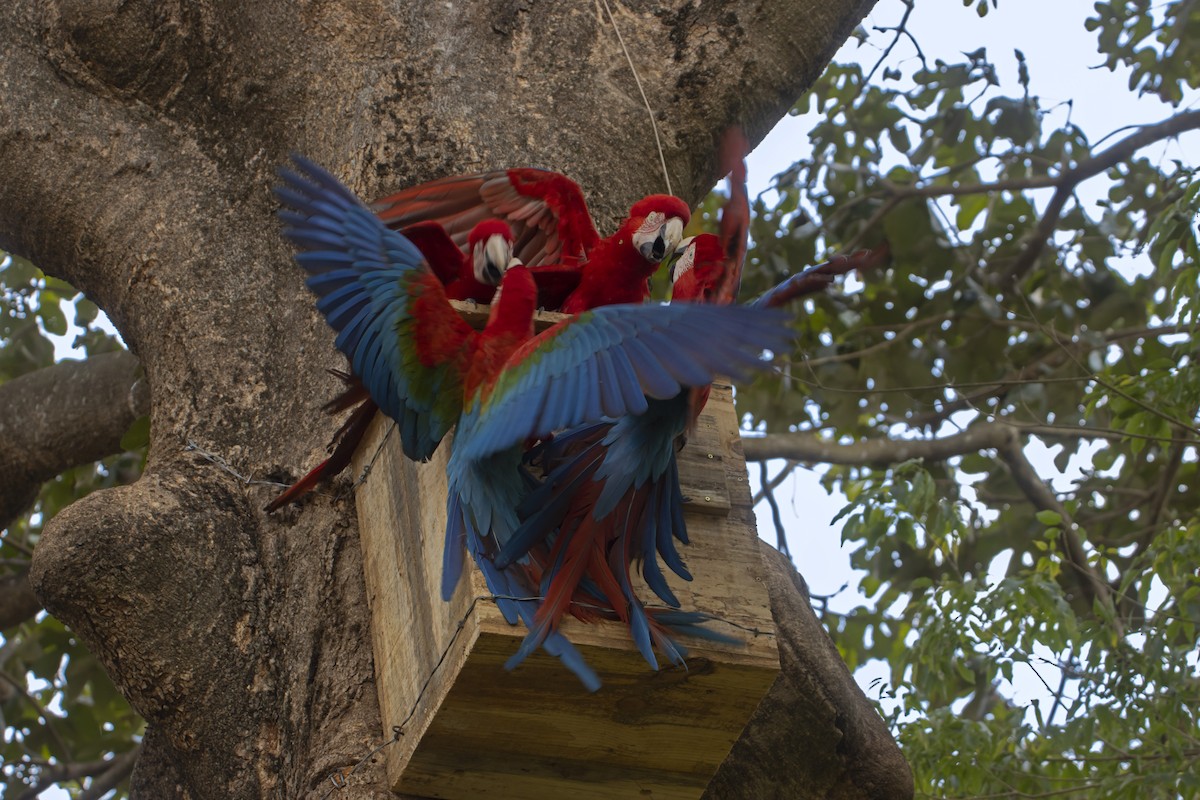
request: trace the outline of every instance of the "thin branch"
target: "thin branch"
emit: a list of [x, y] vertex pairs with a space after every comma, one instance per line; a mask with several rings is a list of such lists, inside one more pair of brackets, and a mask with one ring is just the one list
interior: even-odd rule
[[753, 496], [751, 504], [755, 506], [764, 499], [765, 491], [775, 489], [785, 481], [799, 464], [794, 461], [787, 461], [784, 466], [775, 477], [764, 481], [759, 491]]
[[1004, 423], [993, 422], [975, 425], [960, 433], [941, 438], [925, 439], [871, 439], [845, 444], [813, 434], [789, 433], [743, 437], [743, 447], [746, 460], [750, 462], [781, 458], [807, 463], [884, 466], [919, 458], [932, 461], [938, 461], [987, 449], [997, 449], [1005, 444], [1012, 433], [1012, 427]]
[[901, 0], [906, 7], [905, 11], [897, 25], [893, 27], [874, 26], [877, 32], [884, 33], [894, 30], [895, 34], [892, 40], [886, 47], [880, 57], [863, 80], [862, 86], [867, 86], [878, 69], [887, 59], [901, 38], [906, 35], [914, 46], [921, 61], [925, 64], [925, 57], [917, 41], [907, 29], [907, 23], [914, 9], [915, 0]]
[[98, 800], [126, 779], [131, 773], [141, 753], [142, 745], [138, 746], [105, 762], [110, 765], [104, 772], [96, 776], [87, 789], [79, 795], [79, 800]]
[[24, 686], [11, 676], [0, 670], [0, 678], [9, 683], [35, 710], [41, 719], [51, 737], [55, 742], [65, 759], [71, 760], [71, 751], [57, 729], [54, 721], [55, 717], [48, 712], [37, 699], [30, 694]]
[[[958, 411], [974, 408], [989, 397], [1003, 397], [1013, 386], [1063, 381], [1094, 380], [1094, 373], [1078, 361], [1072, 354], [1105, 349], [1110, 344], [1129, 339], [1155, 338], [1190, 332], [1190, 327], [1178, 324], [1149, 327], [1145, 326], [1111, 331], [1094, 341], [1081, 337], [1075, 341], [1063, 341], [1066, 335], [1037, 321], [1010, 320], [1005, 323], [1015, 327], [1025, 327], [1045, 333], [1055, 346], [1028, 360], [1020, 367], [991, 383], [981, 382], [947, 384], [948, 388], [968, 388], [983, 387], [981, 391], [969, 393], [959, 392], [957, 398], [942, 403], [937, 410], [913, 416], [905, 421], [913, 427], [937, 426]], [[1073, 361], [1084, 373], [1076, 377], [1037, 377], [1044, 367], [1060, 367], [1068, 360]]]
[[901, 343], [907, 344], [909, 336], [917, 330], [939, 323], [953, 316], [948, 313], [915, 321], [896, 331], [892, 339], [884, 338], [868, 346], [855, 351], [829, 356], [813, 358], [802, 358], [800, 363], [807, 367], [818, 367], [826, 364], [850, 361], [867, 356]]
[[778, 504], [773, 493], [773, 488], [769, 480], [767, 462], [760, 462], [762, 493], [770, 508], [773, 522], [777, 536], [777, 549], [792, 561], [792, 556], [787, 542], [785, 529]]
[[[1030, 317], [1041, 329], [1042, 333], [1059, 347], [1065, 355], [1069, 359], [1082, 371], [1088, 374], [1090, 378], [1110, 392], [1115, 394], [1145, 411], [1190, 433], [1200, 436], [1200, 429], [1126, 392], [1089, 369], [1077, 359], [1071, 347], [1072, 342], [1064, 342], [1057, 332], [1045, 324], [1037, 317], [1031, 304], [1025, 294], [1019, 294]], [[1200, 112], [1196, 112], [1199, 120]]]
[[[38, 764], [38, 780], [17, 797], [17, 800], [32, 800], [56, 784], [96, 776], [90, 787], [79, 796], [80, 800], [97, 800], [113, 788], [130, 773], [141, 748], [140, 744], [131, 750], [110, 759], [102, 759], [88, 762], [70, 763]], [[37, 762], [23, 762], [28, 766]], [[110, 779], [109, 775], [115, 775], [115, 780]], [[99, 787], [103, 789], [98, 792], [94, 791]]]
[[21, 623], [37, 614], [43, 608], [34, 594], [28, 579], [28, 568], [19, 571], [0, 576], [0, 630], [5, 630]]
[[1006, 463], [1015, 482], [1033, 505], [1040, 510], [1052, 511], [1060, 516], [1060, 539], [1066, 559], [1077, 574], [1090, 601], [1098, 601], [1113, 611], [1114, 624], [1120, 627], [1120, 622], [1116, 617], [1112, 589], [1104, 579], [1088, 564], [1087, 553], [1076, 532], [1076, 525], [1071, 515], [1026, 457], [1019, 437], [1014, 429], [1009, 428], [1003, 442], [997, 449], [1000, 458]]
[[1154, 498], [1150, 503], [1151, 511], [1148, 531], [1137, 537], [1135, 555], [1144, 551], [1153, 541], [1153, 533], [1159, 530], [1165, 521], [1167, 509], [1174, 492], [1178, 470], [1182, 463], [1186, 448], [1183, 443], [1173, 443], [1168, 462], [1163, 470], [1162, 475], [1154, 492]]
[[[1067, 670], [1061, 670], [1059, 684], [1057, 690], [1053, 693], [1054, 699], [1051, 709], [1046, 718], [1043, 731], [1048, 730], [1052, 725], [1058, 709], [1063, 706], [1063, 699], [1066, 686], [1069, 676]], [[1070, 657], [1068, 650], [1068, 660]]]

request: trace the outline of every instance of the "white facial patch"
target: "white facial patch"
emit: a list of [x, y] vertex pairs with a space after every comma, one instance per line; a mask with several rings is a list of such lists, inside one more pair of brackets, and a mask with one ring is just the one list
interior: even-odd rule
[[671, 270], [671, 276], [672, 284], [677, 283], [680, 278], [689, 271], [693, 269], [695, 262], [696, 249], [689, 239], [681, 242], [681, 246], [687, 243], [686, 248], [683, 253], [674, 263]]
[[510, 245], [504, 237], [497, 235], [492, 235], [484, 242], [477, 242], [474, 247], [473, 254], [473, 269], [476, 279], [481, 283], [489, 285], [498, 285], [504, 270], [507, 268], [511, 253]]

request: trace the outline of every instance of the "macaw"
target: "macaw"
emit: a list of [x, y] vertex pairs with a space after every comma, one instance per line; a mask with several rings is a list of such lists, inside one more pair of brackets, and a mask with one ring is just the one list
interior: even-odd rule
[[402, 229], [419, 222], [432, 221], [438, 222], [460, 249], [475, 225], [489, 219], [501, 219], [509, 224], [515, 235], [515, 256], [529, 267], [547, 264], [557, 264], [577, 268], [600, 240], [579, 186], [559, 173], [533, 168], [518, 168], [442, 178], [404, 189], [375, 201], [371, 205], [381, 220], [393, 229]]
[[[522, 446], [529, 439], [605, 416], [644, 414], [652, 398], [675, 397], [684, 387], [709, 382], [717, 369], [742, 376], [763, 363], [757, 358], [764, 348], [778, 349], [790, 336], [781, 317], [734, 308], [616, 306], [587, 312], [532, 337], [537, 288], [529, 269], [519, 264], [505, 270], [484, 331], [474, 332], [450, 307], [442, 286], [415, 246], [400, 234], [387, 228], [336, 179], [306, 159], [295, 157], [297, 172], [281, 171], [284, 184], [275, 191], [283, 204], [284, 235], [301, 249], [296, 261], [311, 274], [306, 284], [318, 297], [317, 306], [337, 334], [336, 341], [378, 406], [400, 424], [402, 446], [410, 458], [428, 457], [454, 422], [458, 426], [448, 465], [447, 523], [442, 592], [448, 599], [461, 576], [464, 544], [475, 560], [507, 621], [532, 625], [537, 608], [520, 569], [500, 570], [491, 558], [516, 527], [515, 509], [527, 489], [520, 467]], [[592, 690], [600, 681], [565, 637], [554, 630], [541, 641], [543, 648], [560, 658]]]
[[[632, 589], [630, 567], [639, 559], [646, 584], [667, 606], [680, 606], [658, 563], [658, 557], [681, 578], [692, 580], [673, 542], [688, 542], [676, 458], [676, 443], [694, 423], [709, 394], [710, 382], [704, 382], [654, 401], [645, 414], [600, 421], [562, 433], [532, 450], [532, 458], [540, 461], [546, 478], [517, 509], [522, 522], [496, 556], [495, 564], [502, 569], [522, 558], [541, 566], [540, 583], [545, 596], [530, 632], [512, 661], [516, 662], [535, 649], [543, 637], [554, 634], [567, 611], [579, 616], [579, 610], [603, 605], [627, 626], [643, 658], [657, 670], [655, 647], [673, 663], [682, 664], [686, 651], [674, 642]], [[729, 304], [736, 294], [748, 236], [749, 206], [745, 183], [745, 140], [737, 129], [724, 137], [721, 156], [730, 174], [730, 198], [721, 213], [721, 237], [706, 234], [681, 242], [671, 274], [674, 285], [671, 302]], [[701, 633], [703, 616], [690, 619], [688, 632]]]
[[676, 249], [691, 213], [684, 201], [669, 195], [650, 195], [637, 202], [613, 235], [600, 239], [579, 186], [561, 174], [533, 168], [519, 168], [439, 179], [406, 189], [378, 200], [372, 205], [382, 221], [398, 230], [418, 222], [435, 221], [460, 245], [470, 227], [487, 218], [503, 219], [514, 229], [515, 256], [530, 267], [539, 288], [539, 306], [572, 314], [607, 304], [641, 302], [649, 298], [648, 280], [662, 260]]
[[[673, 543], [673, 535], [687, 542], [675, 456], [675, 442], [683, 432], [679, 423], [693, 424], [710, 391], [707, 384], [656, 403], [651, 414], [591, 425], [561, 435], [538, 448], [548, 478], [522, 507], [525, 518], [519, 533], [497, 558], [500, 565], [531, 550], [543, 556], [551, 531], [557, 526], [553, 564], [543, 581], [548, 599], [540, 611], [539, 627], [531, 633], [515, 660], [535, 647], [538, 637], [556, 628], [564, 612], [597, 606], [595, 590], [589, 603], [574, 599], [583, 583], [606, 585], [614, 614], [628, 625], [645, 660], [657, 669], [650, 643], [679, 664], [684, 654], [644, 610], [629, 581], [629, 566], [635, 554], [641, 558], [646, 582], [666, 604], [679, 606], [658, 566], [655, 551], [680, 578], [691, 579]], [[730, 197], [720, 215], [720, 237], [705, 236], [693, 247], [679, 246], [681, 265], [672, 268], [671, 276], [688, 275], [673, 291], [673, 300], [728, 303], [735, 299], [746, 250], [750, 217], [744, 157], [749, 147], [740, 129], [732, 128], [723, 138], [720, 158], [730, 177]], [[594, 556], [608, 551], [609, 568]], [[690, 622], [693, 634], [702, 632], [695, 618]]]
[[432, 221], [420, 222], [403, 229], [401, 233], [417, 247], [445, 287], [447, 297], [452, 300], [469, 300], [482, 304], [490, 304], [504, 270], [513, 258], [514, 239], [510, 226], [501, 219], [489, 219], [476, 224], [468, 234], [466, 254], [462, 252], [442, 226]]
[[[502, 569], [529, 555], [543, 566], [540, 581], [545, 600], [535, 616], [535, 624], [514, 659], [514, 664], [537, 647], [543, 637], [556, 631], [563, 616], [580, 608], [604, 606], [630, 627], [632, 638], [646, 661], [657, 670], [656, 648], [673, 662], [681, 664], [686, 651], [671, 638], [633, 591], [630, 568], [639, 559], [646, 584], [666, 604], [678, 609], [680, 603], [666, 581], [657, 557], [682, 579], [692, 580], [673, 541], [688, 542], [676, 458], [676, 443], [700, 412], [710, 381], [654, 400], [644, 414], [594, 422], [560, 433], [532, 450], [527, 461], [539, 463], [546, 474], [540, 486], [530, 491], [517, 509], [520, 523], [495, 557], [495, 565]], [[703, 301], [721, 286], [727, 264], [717, 236], [706, 235], [700, 245], [713, 244], [707, 263], [696, 259], [694, 239], [680, 259], [685, 268], [672, 274], [689, 277], [676, 285], [672, 302]], [[688, 632], [700, 632], [697, 619]], [[721, 346], [709, 336], [708, 345]]]
[[[503, 272], [512, 260], [513, 237], [511, 229], [504, 221], [493, 219], [477, 223], [467, 236], [468, 253], [464, 254], [440, 225], [431, 221], [415, 223], [401, 232], [418, 249], [433, 272], [443, 284], [448, 299], [490, 303]], [[310, 492], [321, 482], [339, 475], [349, 464], [378, 408], [359, 378], [352, 373], [334, 371], [345, 383], [344, 390], [322, 408], [325, 413], [334, 414], [353, 409], [330, 443], [330, 455], [269, 503], [264, 510], [270, 513]]]
[[[532, 168], [522, 168], [438, 179], [376, 200], [372, 206], [382, 221], [401, 232], [419, 248], [445, 285], [449, 298], [489, 302], [493, 290], [480, 265], [479, 235], [500, 255], [500, 233], [517, 259], [529, 265], [539, 289], [539, 307], [576, 313], [605, 304], [642, 302], [650, 297], [648, 279], [664, 256], [674, 250], [691, 213], [684, 202], [669, 195], [652, 195], [636, 203], [614, 236], [600, 240], [578, 185], [561, 174]], [[268, 513], [304, 495], [322, 481], [336, 476], [347, 466], [370, 421], [374, 408], [369, 402], [358, 406], [331, 443], [332, 455], [265, 506]], [[344, 394], [324, 406], [331, 414], [352, 406], [338, 402]], [[459, 245], [466, 244], [471, 255], [464, 259]]]

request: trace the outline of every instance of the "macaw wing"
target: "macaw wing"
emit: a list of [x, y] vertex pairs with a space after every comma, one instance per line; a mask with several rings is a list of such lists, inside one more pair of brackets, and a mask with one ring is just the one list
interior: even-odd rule
[[603, 418], [645, 413], [648, 396], [661, 399], [673, 398], [683, 387], [708, 385], [718, 373], [745, 378], [753, 368], [766, 366], [759, 358], [763, 350], [783, 351], [792, 337], [783, 314], [741, 307], [681, 304], [607, 306], [589, 311], [551, 327], [514, 352], [496, 378], [471, 402], [472, 436], [455, 444], [463, 456], [473, 461], [537, 436]]
[[573, 266], [578, 265], [599, 239], [581, 191], [575, 183], [561, 174], [534, 168], [519, 168], [443, 178], [405, 189], [375, 201], [371, 206], [388, 227], [400, 229], [419, 222], [434, 221], [439, 223], [460, 249], [465, 249], [469, 233], [476, 224], [490, 218], [500, 218], [508, 223], [514, 234], [514, 255], [528, 266], [563, 263]]
[[713, 302], [726, 305], [735, 301], [740, 287], [741, 278], [748, 245], [748, 231], [750, 219], [745, 158], [749, 151], [749, 145], [741, 129], [735, 126], [725, 132], [721, 145], [721, 168], [728, 174], [730, 194], [721, 211], [719, 226], [719, 236], [726, 263], [726, 271], [715, 292]]
[[787, 278], [752, 301], [750, 305], [761, 308], [776, 308], [797, 298], [825, 290], [833, 281], [836, 276], [846, 274], [851, 271], [862, 272], [878, 268], [887, 262], [890, 255], [890, 247], [886, 242], [877, 248], [857, 251], [848, 255], [837, 255], [828, 261], [805, 269], [798, 273]]
[[278, 213], [285, 225], [283, 234], [300, 249], [295, 259], [310, 275], [306, 284], [318, 296], [317, 307], [338, 334], [334, 344], [350, 359], [352, 369], [381, 409], [400, 424], [403, 448], [410, 459], [427, 460], [461, 413], [463, 359], [474, 333], [449, 305], [441, 284], [418, 249], [406, 237], [385, 227], [348, 189], [322, 168], [298, 156], [292, 156], [298, 171], [280, 170], [284, 184], [275, 191], [286, 208]]
[[553, 311], [559, 309], [568, 296], [579, 286], [581, 272], [578, 268], [562, 264], [547, 264], [531, 268], [529, 271], [538, 289], [538, 307]]
[[461, 268], [464, 260], [464, 254], [441, 225], [433, 221], [424, 221], [406, 227], [399, 231], [414, 244], [424, 257], [434, 273], [445, 286], [460, 277]]

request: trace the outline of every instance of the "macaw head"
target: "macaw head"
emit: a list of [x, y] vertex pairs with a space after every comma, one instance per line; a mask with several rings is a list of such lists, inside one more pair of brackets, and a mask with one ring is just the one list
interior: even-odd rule
[[474, 276], [481, 284], [497, 286], [513, 258], [513, 234], [508, 224], [497, 218], [478, 223], [471, 231], [468, 238], [468, 247], [471, 254]]
[[633, 245], [646, 260], [657, 264], [674, 251], [682, 238], [684, 228], [690, 219], [690, 208], [681, 200], [673, 195], [649, 195], [638, 202], [631, 208], [629, 223], [635, 226], [632, 235]]
[[674, 260], [670, 269], [670, 277], [672, 284], [672, 302], [681, 301], [710, 302], [726, 272], [726, 260], [718, 237], [712, 234], [700, 234], [682, 240], [675, 251]]

